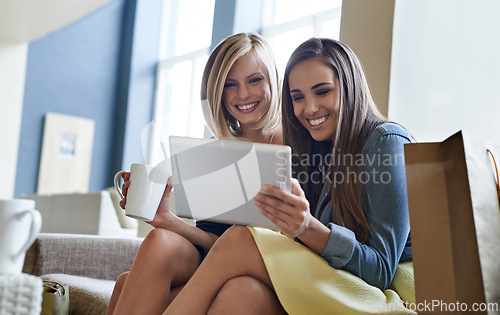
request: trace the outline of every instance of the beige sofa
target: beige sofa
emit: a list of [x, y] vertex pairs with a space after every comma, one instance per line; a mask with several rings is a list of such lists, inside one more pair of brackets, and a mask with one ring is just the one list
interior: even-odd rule
[[69, 285], [70, 303], [70, 314], [105, 314], [115, 281], [121, 273], [129, 270], [143, 238], [123, 238], [86, 235], [41, 233], [28, 251], [26, 257], [23, 272]]

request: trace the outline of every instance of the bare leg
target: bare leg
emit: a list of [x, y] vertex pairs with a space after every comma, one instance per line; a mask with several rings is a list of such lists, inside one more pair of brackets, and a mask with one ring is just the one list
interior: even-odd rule
[[246, 227], [238, 226], [234, 226], [225, 232], [213, 246], [204, 261], [183, 289], [163, 314], [206, 314], [226, 282], [234, 278], [242, 276], [246, 276], [254, 278], [267, 286], [270, 290], [274, 291], [272, 284], [259, 251], [250, 232]]
[[168, 302], [168, 304], [170, 304], [180, 292], [184, 286], [186, 284], [184, 284], [174, 287], [171, 288], [169, 297]]
[[108, 305], [107, 311], [106, 315], [112, 315], [122, 289], [129, 272], [123, 272], [118, 278], [115, 283], [115, 285], [110, 299]]
[[240, 314], [238, 315], [253, 314], [268, 315], [275, 314], [285, 314], [283, 309], [274, 291], [258, 280], [252, 277], [244, 276], [240, 276], [232, 279], [225, 283], [212, 304], [207, 315]]
[[114, 314], [160, 314], [168, 305], [171, 288], [184, 284], [191, 276], [199, 265], [201, 260], [199, 253], [195, 247], [186, 239], [176, 233], [162, 229], [154, 229], [148, 235], [141, 245], [130, 271], [125, 281], [114, 310]]

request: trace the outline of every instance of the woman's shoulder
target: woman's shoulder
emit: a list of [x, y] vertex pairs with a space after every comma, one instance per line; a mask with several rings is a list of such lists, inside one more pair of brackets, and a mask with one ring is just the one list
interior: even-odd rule
[[397, 145], [414, 142], [413, 138], [409, 132], [405, 128], [400, 125], [396, 123], [390, 122], [385, 122], [375, 128], [368, 136], [364, 147], [364, 151], [369, 150], [378, 144], [384, 143], [389, 144], [391, 143]]
[[389, 135], [397, 135], [402, 137], [407, 138], [408, 141], [412, 141], [413, 142], [412, 136], [410, 134], [404, 127], [399, 124], [391, 122], [385, 122], [380, 125], [373, 131], [371, 132], [370, 136], [375, 135], [373, 136], [379, 135], [377, 136], [381, 137]]

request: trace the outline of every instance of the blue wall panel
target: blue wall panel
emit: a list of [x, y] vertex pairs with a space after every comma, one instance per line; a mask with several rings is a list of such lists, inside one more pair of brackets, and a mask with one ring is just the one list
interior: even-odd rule
[[48, 111], [93, 119], [95, 123], [95, 132], [89, 190], [94, 191], [111, 185], [110, 171], [115, 140], [118, 136], [115, 131], [116, 122], [115, 117], [119, 117], [116, 105], [123, 22], [126, 0], [117, 0], [72, 24], [45, 37], [33, 42], [29, 46], [26, 75], [25, 91], [16, 180], [15, 195], [36, 192], [43, 128], [44, 116]]

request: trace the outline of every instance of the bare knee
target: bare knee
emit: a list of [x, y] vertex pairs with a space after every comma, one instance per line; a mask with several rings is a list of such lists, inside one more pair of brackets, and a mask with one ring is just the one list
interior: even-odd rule
[[176, 234], [172, 232], [162, 229], [156, 228], [151, 231], [146, 237], [142, 243], [139, 249], [132, 268], [140, 261], [141, 262], [145, 260], [148, 261], [155, 261], [157, 262], [162, 261], [162, 264], [167, 263], [172, 256], [171, 251], [175, 249], [175, 242], [170, 242], [169, 239], [174, 238]]
[[157, 246], [161, 246], [167, 242], [170, 237], [172, 237], [173, 234], [177, 235], [177, 234], [168, 230], [163, 229], [159, 228], [154, 228], [156, 229], [151, 230], [146, 237], [141, 245], [141, 247], [147, 247], [152, 246], [157, 249]]
[[107, 313], [108, 315], [113, 314], [117, 302], [120, 295], [126, 279], [128, 276], [129, 272], [125, 272], [121, 274], [120, 274], [115, 283], [113, 291], [108, 304]]
[[121, 292], [125, 282], [129, 274], [129, 272], [125, 272], [121, 274], [120, 274], [115, 283], [113, 291], [112, 296], [116, 296], [116, 299], [120, 294]]
[[190, 241], [174, 232], [160, 228], [156, 228], [149, 233], [141, 245], [132, 268], [155, 270], [155, 272], [167, 274], [172, 278], [171, 280], [173, 285], [183, 284], [189, 278], [185, 275], [192, 275], [201, 262], [201, 256], [197, 250]]
[[156, 228], [151, 231], [146, 237], [141, 245], [138, 255], [150, 255], [156, 258], [159, 256], [164, 256], [163, 259], [170, 258], [175, 260], [181, 258], [177, 255], [182, 255], [183, 252], [185, 252], [186, 247], [194, 247], [188, 240], [174, 232], [160, 228]]
[[240, 245], [244, 247], [246, 243], [249, 244], [254, 243], [252, 235], [250, 231], [247, 227], [235, 225], [231, 227], [227, 230], [224, 233], [217, 241], [214, 245], [211, 250], [219, 250], [222, 248], [226, 248], [232, 245], [240, 247]]
[[214, 259], [217, 257], [218, 259], [235, 261], [237, 256], [244, 260], [256, 254], [259, 255], [257, 247], [250, 230], [244, 226], [232, 226], [218, 239], [209, 251], [207, 258]]
[[125, 272], [121, 274], [120, 274], [115, 283], [115, 290], [121, 291], [122, 288], [124, 284], [126, 279], [128, 276], [129, 272]]
[[257, 279], [249, 276], [240, 276], [227, 281], [221, 289], [216, 297], [209, 310], [209, 314], [232, 314], [236, 313], [243, 314], [282, 314], [284, 312], [274, 291]]
[[251, 236], [251, 233], [249, 229], [245, 226], [237, 225], [235, 225], [231, 227], [220, 237], [229, 238], [235, 238], [239, 239], [249, 237]]
[[224, 295], [231, 295], [236, 297], [242, 295], [247, 295], [254, 296], [260, 294], [263, 290], [268, 288], [263, 283], [256, 279], [252, 277], [248, 276], [241, 276], [239, 277], [233, 278], [226, 282], [220, 292]]

